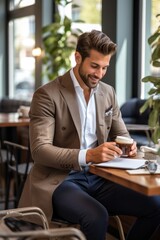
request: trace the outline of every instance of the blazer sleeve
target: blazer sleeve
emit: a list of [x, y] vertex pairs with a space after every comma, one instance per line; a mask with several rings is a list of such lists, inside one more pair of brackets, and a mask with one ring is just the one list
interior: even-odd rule
[[[60, 101], [56, 102], [54, 97], [54, 92], [59, 91], [55, 83], [53, 90], [52, 82], [44, 86], [46, 87], [41, 87], [34, 93], [29, 114], [30, 118], [29, 135], [31, 152], [34, 162], [38, 164], [59, 169], [68, 170], [74, 169], [75, 170], [80, 170], [80, 167], [78, 163], [79, 145], [79, 141], [77, 140], [74, 141], [73, 138], [78, 139], [74, 125], [72, 120], [68, 112], [63, 114], [63, 107], [60, 106]], [[70, 125], [69, 129], [64, 129], [63, 123], [66, 118], [66, 121], [70, 121]], [[58, 115], [57, 112], [58, 107], [62, 113]], [[57, 129], [61, 129], [61, 132], [57, 133]], [[64, 99], [60, 98], [64, 105]], [[71, 139], [67, 137], [71, 135]], [[72, 146], [69, 142], [73, 142]], [[51, 89], [54, 91], [49, 90]]]

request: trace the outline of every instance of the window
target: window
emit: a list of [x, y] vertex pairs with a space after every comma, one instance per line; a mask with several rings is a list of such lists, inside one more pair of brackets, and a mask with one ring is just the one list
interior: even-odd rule
[[15, 9], [29, 6], [35, 4], [35, 0], [10, 0], [9, 9], [10, 10], [15, 10]]
[[[101, 17], [102, 11], [101, 13], [102, 4], [102, 0], [92, 0], [94, 1], [86, 0], [73, 0], [72, 3], [72, 4], [76, 4], [80, 7], [76, 8], [72, 8], [72, 13], [73, 27], [78, 27], [84, 31], [89, 31], [93, 29], [101, 30]], [[76, 19], [77, 21], [79, 19], [85, 22], [83, 23], [76, 23]]]
[[36, 59], [32, 54], [32, 50], [38, 45], [36, 44], [41, 42], [41, 31], [38, 29], [41, 29], [41, 0], [10, 0], [8, 6], [8, 50], [9, 48], [8, 55], [8, 64], [9, 68], [8, 75], [8, 85], [9, 87], [8, 94], [10, 98], [15, 98], [22, 99], [31, 100], [34, 90], [35, 92], [35, 87], [37, 76], [38, 74], [38, 78], [41, 73], [40, 68], [37, 69], [37, 65], [42, 63]]
[[[40, 4], [41, 0], [9, 0], [8, 9], [8, 42], [9, 48], [8, 57], [8, 64], [9, 68], [8, 75], [8, 93], [9, 97], [24, 99], [30, 100], [36, 88], [43, 84], [46, 81], [44, 76], [42, 80], [42, 60], [32, 56], [32, 52], [33, 48], [37, 47], [41, 47], [42, 41], [41, 31], [42, 27], [42, 18], [41, 14], [43, 9], [38, 10], [38, 6], [42, 8], [42, 3]], [[73, 21], [72, 28], [79, 28], [83, 31], [88, 31], [92, 29], [101, 29], [101, 0], [96, 0], [92, 1], [88, 0], [73, 0], [72, 3], [67, 5], [66, 12]], [[78, 19], [84, 20], [84, 23], [79, 23], [75, 21]], [[45, 8], [44, 15], [49, 15], [51, 14], [46, 12], [46, 6]], [[51, 6], [49, 10], [52, 12], [52, 18], [53, 16], [53, 11]], [[76, 4], [80, 6], [76, 8], [72, 6]], [[64, 12], [63, 6], [61, 13], [63, 16]], [[54, 3], [54, 0], [51, 0], [49, 4]], [[46, 2], [47, 1], [43, 1], [43, 6], [45, 6]], [[46, 19], [47, 16], [43, 16]]]
[[[72, 5], [76, 5], [79, 7], [72, 7], [71, 14], [72, 15], [71, 17], [73, 22], [72, 23], [72, 28], [75, 29], [80, 29], [84, 32], [86, 31], [90, 31], [93, 29], [101, 30], [102, 29], [101, 24], [101, 17], [102, 13], [101, 10], [102, 0], [92, 0], [94, 1], [86, 0], [73, 0], [72, 3]], [[71, 57], [72, 66], [74, 66], [75, 62], [74, 60], [74, 56]], [[80, 23], [75, 21], [79, 20], [84, 21]]]
[[[141, 78], [142, 78], [148, 75], [160, 75], [160, 70], [157, 68], [152, 68], [154, 67], [150, 65], [151, 50], [149, 46], [147, 41], [149, 36], [157, 29], [157, 27], [160, 23], [159, 23], [157, 18], [156, 17], [157, 14], [160, 14], [160, 1], [158, 0], [154, 0], [146, 1], [148, 0], [143, 0], [142, 3], [142, 34], [141, 45], [142, 47], [141, 52], [142, 57], [141, 62], [142, 62], [141, 73]], [[144, 99], [148, 97], [148, 92], [151, 86], [150, 87], [150, 83], [141, 83], [141, 98]]]
[[26, 16], [28, 17], [17, 18], [19, 19], [11, 20], [9, 23], [9, 37], [10, 41], [9, 48], [9, 65], [10, 69], [9, 74], [9, 83], [10, 89], [9, 87], [10, 92], [9, 93], [10, 97], [14, 97], [22, 99], [30, 99], [32, 96], [34, 90], [35, 70], [35, 60], [33, 56], [32, 55], [32, 49], [34, 48], [35, 44], [35, 17], [33, 16]]
[[[160, 4], [159, 0], [152, 0], [151, 21], [151, 33], [154, 33], [157, 29], [160, 24], [160, 19], [156, 17], [158, 13], [159, 15], [160, 13]], [[157, 68], [153, 68], [153, 66], [151, 66], [151, 73], [154, 75], [160, 75], [160, 70]]]

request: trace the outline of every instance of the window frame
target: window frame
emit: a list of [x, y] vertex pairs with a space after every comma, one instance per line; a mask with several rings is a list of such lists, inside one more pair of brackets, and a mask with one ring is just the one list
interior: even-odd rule
[[[35, 47], [39, 47], [42, 48], [42, 40], [41, 36], [42, 22], [42, 0], [36, 0], [35, 3], [35, 4], [29, 6], [16, 9], [12, 10], [9, 10], [9, 1], [7, 1], [6, 10], [7, 8], [6, 26], [7, 24], [7, 35], [6, 33], [7, 45], [6, 51], [7, 57], [7, 62], [6, 66], [9, 66], [9, 22], [19, 18], [21, 18], [29, 16], [34, 16], [35, 18]], [[41, 85], [42, 83], [41, 72], [42, 74], [42, 60], [41, 56], [35, 58], [35, 89]], [[7, 81], [6, 86], [6, 95], [10, 97], [10, 78], [9, 73], [10, 72], [6, 71], [6, 77]]]

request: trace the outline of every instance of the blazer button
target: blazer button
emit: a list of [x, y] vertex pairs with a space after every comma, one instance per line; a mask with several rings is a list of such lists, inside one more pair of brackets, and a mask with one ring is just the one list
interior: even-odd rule
[[62, 127], [62, 130], [66, 130], [66, 127]]
[[59, 183], [59, 181], [57, 180], [53, 180], [52, 183], [54, 185], [58, 185]]

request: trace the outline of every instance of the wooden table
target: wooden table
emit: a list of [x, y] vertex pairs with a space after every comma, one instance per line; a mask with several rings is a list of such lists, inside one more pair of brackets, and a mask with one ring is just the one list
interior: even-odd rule
[[[152, 175], [129, 175], [125, 170], [112, 168], [99, 167], [92, 165], [90, 165], [90, 172], [116, 183], [117, 183], [123, 186], [131, 189], [140, 193], [147, 195], [147, 196], [158, 195], [160, 194], [160, 174]], [[123, 227], [125, 234], [127, 234], [130, 228], [134, 222], [135, 222], [136, 218], [131, 216], [120, 216], [121, 222], [122, 220]], [[153, 238], [154, 240], [159, 239], [160, 230], [158, 230], [154, 236]], [[111, 227], [116, 228], [115, 223], [111, 221]]]
[[[17, 132], [17, 128], [20, 127], [29, 127], [30, 119], [28, 118], [19, 118], [19, 114], [17, 113], [0, 113], [0, 128], [11, 127], [12, 129], [12, 133], [14, 129], [14, 134], [11, 134], [15, 136], [16, 136]], [[5, 140], [7, 140], [6, 138]]]
[[[30, 122], [30, 119], [28, 118], [19, 118], [19, 114], [17, 113], [0, 113], [0, 128], [11, 127], [12, 127], [12, 132], [14, 129], [14, 134], [12, 135], [16, 136], [17, 132], [17, 127], [28, 127]], [[2, 160], [1, 151], [0, 153], [0, 160]], [[0, 143], [0, 152], [1, 150], [1, 141]], [[1, 140], [3, 140], [2, 138]]]
[[29, 126], [30, 119], [28, 118], [19, 118], [19, 117], [18, 113], [0, 113], [0, 127], [14, 127], [25, 126]]
[[151, 174], [145, 175], [131, 175], [126, 172], [126, 170], [120, 169], [103, 167], [99, 167], [92, 165], [90, 165], [90, 172], [94, 173], [95, 174], [111, 181], [119, 184], [123, 186], [131, 189], [135, 191], [139, 192], [148, 196], [156, 195], [160, 195], [160, 174], [150, 175]]

